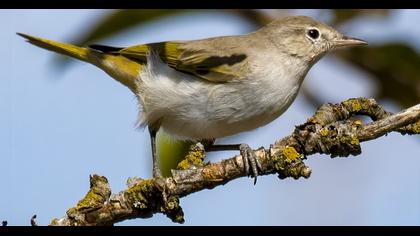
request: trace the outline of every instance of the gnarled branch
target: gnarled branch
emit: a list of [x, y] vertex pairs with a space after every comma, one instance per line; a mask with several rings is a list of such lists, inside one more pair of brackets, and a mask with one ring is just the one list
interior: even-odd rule
[[[320, 107], [316, 113], [303, 124], [296, 127], [292, 134], [277, 141], [267, 149], [261, 148], [254, 151], [261, 164], [260, 176], [277, 173], [280, 178], [292, 177], [296, 179], [301, 177], [308, 178], [311, 173], [311, 169], [305, 165], [304, 161], [308, 155], [319, 153], [329, 154], [331, 157], [357, 155], [361, 153], [360, 142], [375, 139], [392, 131], [398, 132], [402, 134], [420, 134], [420, 104], [407, 109], [395, 114], [385, 111], [374, 99], [358, 98], [353, 98], [337, 104], [326, 104]], [[106, 177], [95, 175], [90, 177], [90, 190], [82, 200], [74, 207], [69, 209], [65, 217], [53, 220], [50, 225], [110, 225], [127, 219], [152, 217], [156, 213], [165, 213], [173, 222], [184, 223], [183, 212], [179, 204], [179, 198], [204, 189], [209, 189], [225, 184], [234, 179], [246, 176], [243, 160], [240, 155], [215, 163], [203, 163], [205, 153], [202, 145], [196, 144], [191, 150], [177, 170], [172, 170], [172, 176], [164, 179], [149, 179], [129, 178], [127, 189], [111, 196], [111, 190]], [[357, 115], [368, 116], [374, 121], [365, 125], [359, 120], [352, 118]]]

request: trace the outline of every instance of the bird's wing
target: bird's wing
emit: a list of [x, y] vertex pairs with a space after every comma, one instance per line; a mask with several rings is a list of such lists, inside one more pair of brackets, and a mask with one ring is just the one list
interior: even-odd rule
[[245, 54], [229, 53], [229, 50], [215, 49], [194, 49], [185, 47], [186, 44], [182, 42], [163, 42], [157, 43], [138, 45], [125, 48], [116, 48], [100, 46], [93, 46], [91, 47], [109, 53], [122, 55], [129, 58], [141, 61], [146, 62], [147, 54], [150, 49], [158, 53], [163, 62], [164, 62], [176, 70], [192, 74], [211, 82], [227, 82], [232, 80], [244, 78], [246, 74], [244, 67], [246, 55]]

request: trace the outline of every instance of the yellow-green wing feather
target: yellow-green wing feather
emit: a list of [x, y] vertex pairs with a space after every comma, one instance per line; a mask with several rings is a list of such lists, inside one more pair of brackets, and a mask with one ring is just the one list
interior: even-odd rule
[[141, 45], [137, 45], [125, 48], [117, 52], [127, 57], [136, 59], [142, 61], [146, 61], [147, 54], [149, 50], [152, 50], [160, 55], [161, 59], [166, 63], [171, 66], [175, 66], [180, 54], [184, 51], [179, 47], [180, 43], [174, 42], [162, 42], [158, 43], [154, 43]]
[[192, 73], [197, 76], [212, 82], [225, 82], [237, 79], [244, 78], [245, 73], [240, 69], [244, 67], [239, 67], [236, 65], [243, 65], [246, 55], [242, 54], [237, 54], [225, 55], [220, 52], [211, 52], [204, 50], [186, 50], [180, 55], [176, 69]]
[[117, 52], [117, 53], [127, 57], [142, 61], [146, 61], [148, 51], [151, 50], [158, 53], [161, 59], [171, 67], [177, 70], [195, 75], [203, 79], [213, 82], [226, 82], [231, 80], [244, 78], [245, 73], [238, 64], [243, 64], [245, 61], [246, 55], [242, 54], [236, 54], [226, 55], [226, 52], [213, 51], [199, 49], [201, 50], [187, 49], [184, 42], [161, 42], [159, 43], [155, 43], [142, 45], [138, 45], [125, 48]]

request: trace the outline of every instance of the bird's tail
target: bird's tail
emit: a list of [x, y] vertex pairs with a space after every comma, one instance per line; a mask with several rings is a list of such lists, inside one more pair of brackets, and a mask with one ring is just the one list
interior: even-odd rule
[[100, 68], [110, 75], [110, 76], [126, 86], [136, 94], [138, 84], [136, 82], [139, 72], [142, 67], [139, 63], [122, 56], [110, 54], [94, 49], [76, 46], [71, 44], [63, 43], [51, 40], [41, 38], [21, 33], [16, 33], [26, 39], [30, 43], [34, 45], [51, 51], [69, 56], [82, 61], [90, 63]]
[[58, 42], [51, 40], [44, 39], [37, 37], [36, 37], [21, 33], [16, 33], [20, 36], [26, 39], [30, 43], [39, 47], [52, 51], [72, 57], [80, 60], [88, 62], [89, 51], [91, 51], [87, 48], [79, 47], [74, 45], [63, 43]]

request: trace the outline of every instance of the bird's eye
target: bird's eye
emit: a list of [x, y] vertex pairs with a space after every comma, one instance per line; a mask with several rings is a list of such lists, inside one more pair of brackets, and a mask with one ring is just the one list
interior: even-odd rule
[[313, 39], [317, 39], [318, 38], [320, 34], [318, 30], [314, 29], [310, 29], [307, 33], [309, 37]]

